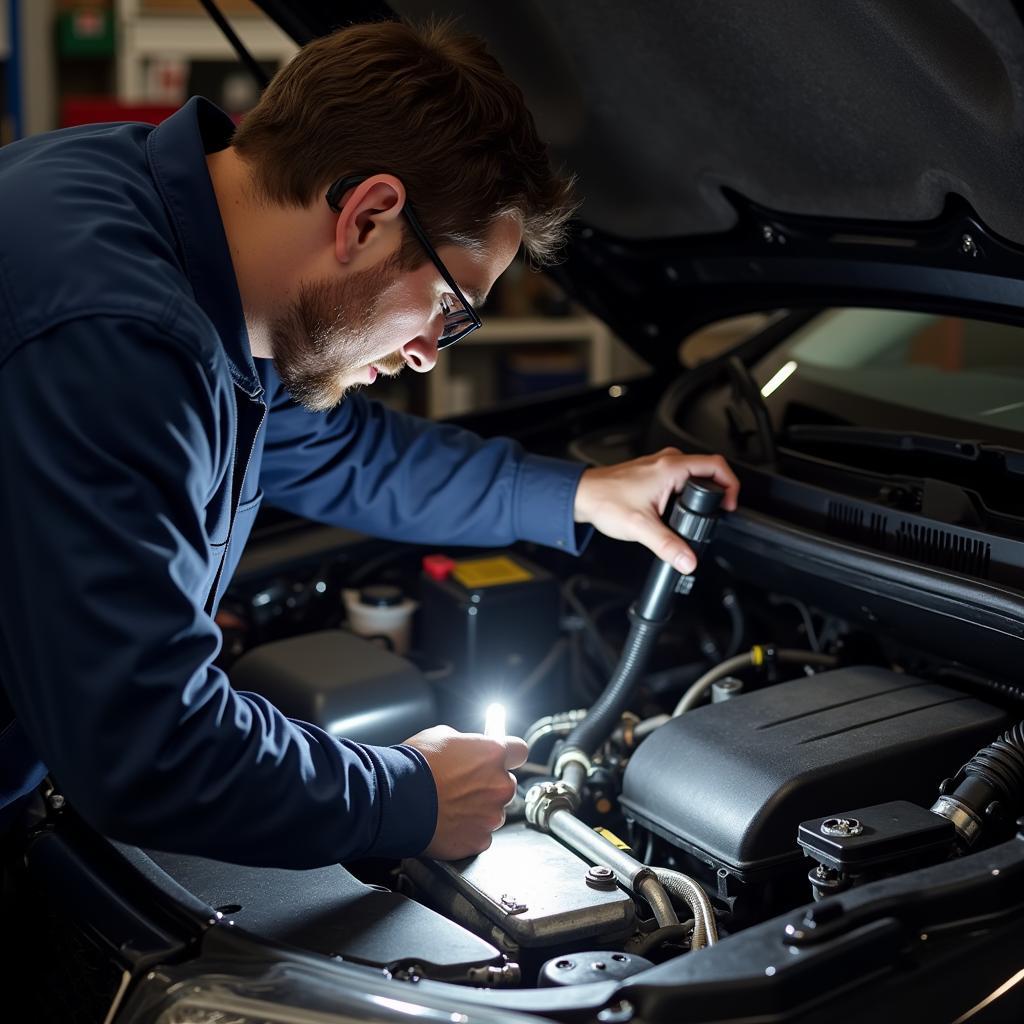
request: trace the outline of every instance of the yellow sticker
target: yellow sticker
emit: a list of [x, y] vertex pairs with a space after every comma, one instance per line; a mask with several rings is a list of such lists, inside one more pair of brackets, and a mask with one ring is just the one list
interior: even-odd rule
[[598, 826], [595, 831], [614, 846], [623, 851], [629, 851], [630, 847], [613, 833], [607, 829]]
[[532, 574], [512, 559], [504, 556], [461, 561], [457, 562], [452, 574], [455, 579], [468, 589], [481, 588], [528, 581], [533, 578]]

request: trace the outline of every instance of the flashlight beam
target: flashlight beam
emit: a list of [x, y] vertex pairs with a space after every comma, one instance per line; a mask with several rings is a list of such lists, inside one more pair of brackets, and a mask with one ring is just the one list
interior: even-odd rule
[[499, 703], [492, 703], [486, 709], [484, 729], [484, 735], [504, 740], [506, 736], [506, 710], [504, 705]]

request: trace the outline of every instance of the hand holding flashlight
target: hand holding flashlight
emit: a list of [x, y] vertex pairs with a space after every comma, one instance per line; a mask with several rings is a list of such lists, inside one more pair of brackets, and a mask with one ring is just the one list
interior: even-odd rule
[[430, 768], [436, 786], [438, 807], [436, 829], [424, 855], [444, 860], [458, 859], [482, 852], [491, 845], [491, 833], [504, 824], [504, 808], [516, 794], [516, 781], [509, 771], [526, 761], [527, 747], [522, 738], [506, 736], [506, 715], [503, 705], [492, 705], [486, 713], [483, 734], [461, 734], [446, 726], [439, 726], [422, 732], [405, 742], [420, 751]]

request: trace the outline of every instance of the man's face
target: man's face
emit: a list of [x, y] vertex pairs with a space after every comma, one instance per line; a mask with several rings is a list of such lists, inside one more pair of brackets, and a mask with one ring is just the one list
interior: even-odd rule
[[[443, 327], [442, 304], [450, 290], [424, 252], [424, 262], [414, 270], [403, 270], [397, 252], [372, 268], [301, 283], [286, 312], [272, 323], [271, 336], [275, 365], [291, 395], [312, 411], [325, 411], [338, 403], [352, 386], [372, 384], [378, 375], [394, 376], [407, 366], [418, 372], [428, 372], [436, 364], [438, 339]], [[480, 252], [441, 245], [438, 254], [471, 302], [481, 303], [497, 278], [507, 268], [522, 241], [519, 227], [511, 220], [505, 218], [491, 227]]]

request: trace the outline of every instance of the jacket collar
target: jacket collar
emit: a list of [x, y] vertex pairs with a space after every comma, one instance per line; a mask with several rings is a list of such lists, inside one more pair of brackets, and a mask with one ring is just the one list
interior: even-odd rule
[[185, 268], [197, 301], [214, 325], [221, 339], [235, 383], [250, 397], [256, 397], [262, 390], [252, 359], [238, 287], [216, 198], [205, 161], [206, 154], [227, 147], [235, 127], [228, 115], [207, 100], [196, 96], [152, 131], [148, 141], [148, 155], [154, 178], [174, 225]]

